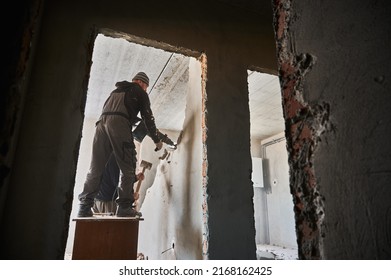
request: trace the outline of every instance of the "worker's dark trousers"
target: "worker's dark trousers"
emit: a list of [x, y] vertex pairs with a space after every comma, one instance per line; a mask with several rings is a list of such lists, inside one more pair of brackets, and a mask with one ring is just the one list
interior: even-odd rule
[[107, 162], [110, 156], [111, 152], [113, 152], [120, 170], [120, 178], [118, 190], [118, 197], [116, 201], [119, 207], [129, 207], [134, 203], [133, 191], [133, 187], [135, 180], [136, 156], [136, 152], [132, 134], [130, 122], [124, 117], [116, 115], [107, 115], [101, 117], [100, 121], [97, 123], [93, 142], [91, 162], [82, 193], [79, 195], [80, 205], [93, 206], [95, 197], [99, 190], [101, 179]]

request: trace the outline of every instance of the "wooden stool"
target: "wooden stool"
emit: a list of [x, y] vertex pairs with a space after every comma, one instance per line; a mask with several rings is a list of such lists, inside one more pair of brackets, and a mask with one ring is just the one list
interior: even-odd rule
[[94, 215], [93, 217], [83, 218], [76, 218], [72, 220], [76, 222], [72, 258], [74, 260], [137, 260], [138, 231], [139, 227], [139, 221], [144, 219], [129, 217], [122, 217], [99, 215]]

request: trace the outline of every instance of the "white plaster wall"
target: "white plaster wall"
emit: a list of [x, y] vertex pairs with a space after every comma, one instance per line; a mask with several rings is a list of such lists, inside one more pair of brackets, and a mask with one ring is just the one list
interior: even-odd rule
[[[147, 190], [153, 185], [157, 171], [160, 161], [159, 157], [167, 157], [167, 160], [171, 160], [172, 150], [168, 149], [164, 143], [163, 149], [154, 153], [155, 145], [150, 137], [146, 136], [141, 144], [135, 140], [136, 148], [138, 150], [137, 159], [138, 161], [136, 173], [143, 171], [140, 165], [141, 161], [145, 161], [152, 164], [151, 169], [146, 169], [144, 173], [145, 177], [140, 186], [139, 195], [139, 199], [137, 202], [137, 209], [140, 210], [146, 195]], [[176, 142], [181, 132], [177, 131], [159, 129], [162, 133], [167, 135], [173, 142]], [[157, 120], [160, 116], [156, 116]]]
[[[254, 207], [254, 218], [256, 233], [255, 240], [257, 244], [267, 244], [269, 241], [268, 237], [267, 212], [266, 193], [264, 188], [254, 187], [254, 195], [253, 199]], [[262, 139], [251, 137], [251, 153], [252, 157], [258, 158], [262, 157], [261, 148]], [[252, 169], [252, 178], [254, 178], [256, 173], [261, 173], [262, 175], [262, 170], [258, 170]]]
[[[291, 248], [297, 248], [294, 218], [293, 201], [289, 188], [289, 172], [288, 157], [285, 140], [266, 146], [264, 157], [268, 160], [268, 175], [269, 182], [265, 182], [271, 187], [266, 196], [267, 202], [267, 215], [269, 234], [269, 244]], [[262, 142], [263, 145], [285, 136], [283, 132], [270, 138], [266, 139]]]
[[267, 215], [267, 195], [264, 188], [262, 188], [256, 187], [258, 188], [254, 188], [254, 217], [256, 233], [255, 240], [257, 244], [268, 244], [269, 242], [268, 222]]
[[[289, 190], [289, 170], [286, 146], [286, 141], [279, 142], [266, 147], [264, 156], [262, 153], [262, 146], [282, 137], [284, 137], [284, 133], [279, 133], [263, 140], [256, 139], [252, 139], [251, 146], [252, 156], [258, 158], [262, 157], [267, 160], [267, 168], [270, 168], [266, 179], [265, 177], [264, 188], [254, 187], [254, 216], [256, 232], [255, 240], [257, 244], [270, 244], [292, 248], [297, 248], [294, 220], [293, 203], [292, 197]], [[263, 174], [263, 170], [258, 170], [252, 169], [253, 175], [258, 172]]]
[[251, 140], [251, 156], [254, 157], [261, 157], [261, 144], [262, 140], [261, 139], [252, 137]]
[[[163, 152], [153, 152], [154, 144], [148, 141], [143, 142], [140, 154], [142, 158], [152, 162], [156, 169], [156, 174], [152, 185], [147, 191], [140, 209], [145, 220], [140, 222], [138, 251], [149, 259], [202, 259], [202, 168], [201, 108], [201, 66], [199, 62], [190, 58], [189, 73], [188, 94], [182, 138], [176, 150], [169, 153], [169, 157], [162, 160], [157, 159]], [[147, 177], [151, 176], [154, 171], [152, 171]]]

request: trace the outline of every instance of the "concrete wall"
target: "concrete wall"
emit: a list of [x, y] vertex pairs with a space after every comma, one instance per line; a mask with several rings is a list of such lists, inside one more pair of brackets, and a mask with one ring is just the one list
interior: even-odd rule
[[[24, 61], [27, 66], [32, 68], [31, 75], [24, 77], [30, 81], [26, 90], [19, 93], [25, 98], [23, 114], [17, 112], [21, 118], [19, 133], [7, 136], [15, 145], [15, 157], [9, 149], [7, 166], [12, 171], [4, 174], [6, 191], [2, 192], [2, 238], [1, 251], [3, 258], [26, 259], [62, 259], [65, 253], [83, 121], [93, 42], [98, 28], [105, 28], [170, 44], [174, 50], [192, 55], [205, 52], [208, 58], [206, 93], [207, 97], [203, 108], [205, 129], [203, 137], [204, 148], [207, 152], [203, 185], [207, 186], [207, 209], [200, 214], [205, 217], [202, 222], [206, 232], [203, 247], [204, 257], [212, 259], [256, 259], [252, 184], [250, 179], [251, 167], [247, 81], [248, 65], [276, 69], [275, 48], [270, 2], [265, 1], [265, 17], [246, 9], [241, 10], [219, 2], [199, 1], [183, 5], [183, 1], [157, 2], [142, 2], [116, 1], [115, 5], [110, 1], [39, 1], [41, 5], [40, 25], [33, 28], [33, 47], [37, 51]], [[184, 258], [200, 258], [199, 246], [195, 246], [196, 251], [183, 253]], [[184, 198], [192, 200], [190, 191]], [[178, 232], [177, 236], [189, 232]]]
[[276, 35], [283, 102], [290, 170], [290, 187], [294, 197], [296, 226], [298, 234], [299, 259], [390, 259], [391, 253], [391, 175], [391, 150], [388, 133], [391, 129], [391, 115], [389, 111], [391, 102], [390, 87], [390, 23], [391, 4], [387, 1], [284, 1], [273, 1], [275, 8]]

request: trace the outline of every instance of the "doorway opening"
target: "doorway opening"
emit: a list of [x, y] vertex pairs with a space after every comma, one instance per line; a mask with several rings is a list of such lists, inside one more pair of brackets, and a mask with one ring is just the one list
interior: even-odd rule
[[[71, 259], [75, 229], [75, 223], [72, 219], [76, 218], [79, 205], [78, 195], [82, 190], [85, 178], [90, 164], [92, 143], [95, 130], [95, 123], [99, 118], [104, 102], [115, 87], [116, 82], [125, 80], [130, 81], [135, 74], [141, 71], [147, 73], [151, 83], [147, 91], [151, 104], [151, 108], [154, 115], [157, 128], [175, 142], [179, 142], [183, 137], [194, 132], [187, 128], [190, 122], [187, 117], [189, 110], [200, 107], [202, 100], [202, 90], [205, 80], [200, 77], [206, 73], [205, 65], [201, 65], [204, 55], [200, 53], [176, 48], [162, 43], [108, 30], [102, 30], [95, 38], [92, 56], [92, 64], [89, 78], [84, 120], [75, 181], [74, 194], [67, 244], [64, 259]], [[157, 167], [162, 165], [161, 156], [167, 151], [163, 146], [162, 155], [153, 151], [154, 143], [149, 137], [145, 137], [141, 144], [135, 141], [138, 161], [145, 160], [152, 163], [152, 169], [147, 171], [140, 192], [140, 197], [137, 207], [143, 212], [143, 203], [149, 189], [156, 183], [155, 179], [161, 170]], [[192, 128], [200, 135], [198, 145], [202, 147], [201, 126]], [[192, 115], [192, 121], [203, 118], [201, 109], [200, 109], [193, 114], [199, 114], [196, 118]], [[198, 174], [200, 185], [202, 182], [201, 175], [202, 162], [199, 162]], [[168, 237], [166, 242], [171, 245], [176, 236]], [[178, 154], [186, 151], [182, 147], [174, 152]], [[202, 199], [202, 188], [199, 188], [198, 198]], [[167, 164], [169, 157], [165, 153], [164, 164]], [[201, 224], [202, 214], [200, 209], [199, 214], [199, 224]], [[201, 147], [198, 159], [202, 160]], [[175, 160], [174, 155], [171, 155], [170, 162]], [[199, 97], [196, 101], [192, 101], [195, 95]], [[203, 203], [199, 202], [199, 209]], [[175, 203], [174, 200], [167, 203]]]
[[250, 109], [251, 137], [251, 150], [253, 166], [252, 178], [254, 189], [254, 216], [256, 232], [257, 259], [298, 259], [292, 194], [291, 196], [289, 187], [289, 172], [288, 157], [284, 132], [285, 128], [282, 109], [280, 85], [278, 75], [269, 71], [262, 71], [248, 70], [249, 105]]

